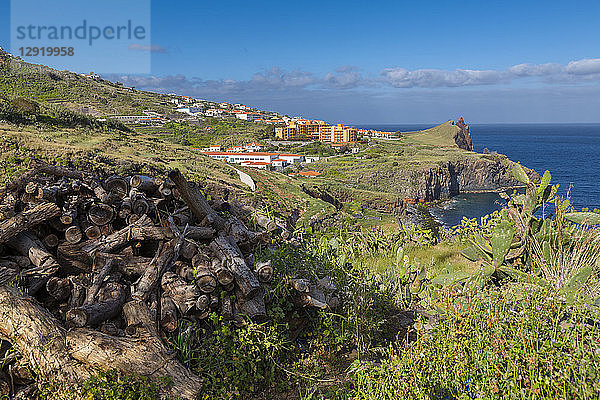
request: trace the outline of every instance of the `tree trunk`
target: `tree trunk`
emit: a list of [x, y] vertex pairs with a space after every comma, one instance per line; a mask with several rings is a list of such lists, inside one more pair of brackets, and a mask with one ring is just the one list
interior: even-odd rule
[[145, 300], [150, 292], [160, 281], [164, 273], [170, 269], [175, 261], [178, 257], [181, 244], [183, 240], [181, 236], [180, 238], [174, 239], [168, 242], [157, 251], [157, 254], [148, 267], [134, 285], [134, 289], [132, 291], [132, 298], [136, 299]]
[[197, 286], [187, 282], [179, 276], [171, 272], [165, 272], [161, 281], [161, 286], [164, 291], [173, 301], [182, 314], [186, 314], [195, 307], [198, 299], [202, 294], [200, 290]]
[[223, 260], [226, 259], [229, 267], [233, 273], [236, 282], [241, 290], [242, 294], [246, 297], [250, 297], [260, 289], [260, 284], [255, 274], [248, 268], [240, 251], [233, 246], [227, 237], [221, 236], [212, 241], [210, 245], [211, 249]]
[[20, 233], [25, 231], [45, 221], [60, 215], [60, 209], [56, 204], [50, 203], [42, 203], [31, 209], [22, 212], [9, 219], [0, 222], [0, 243], [3, 243]]
[[127, 298], [127, 294], [124, 286], [117, 283], [110, 283], [103, 287], [100, 295], [101, 301], [91, 304], [84, 304], [83, 306], [69, 310], [66, 315], [66, 320], [69, 325], [74, 327], [95, 326], [118, 315], [121, 311], [121, 307], [125, 302]]
[[212, 224], [217, 230], [221, 231], [225, 229], [225, 220], [211, 208], [203, 194], [197, 186], [191, 186], [178, 169], [174, 169], [169, 173], [169, 177], [175, 185], [181, 196], [190, 209], [196, 216], [200, 220], [208, 216], [212, 216], [213, 220]]

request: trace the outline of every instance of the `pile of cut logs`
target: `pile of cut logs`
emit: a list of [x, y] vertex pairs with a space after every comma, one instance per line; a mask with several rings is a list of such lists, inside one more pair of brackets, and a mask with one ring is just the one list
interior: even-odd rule
[[[196, 321], [206, 318], [210, 312], [216, 312], [242, 326], [248, 318], [259, 321], [266, 319], [265, 293], [273, 276], [272, 262], [254, 262], [253, 254], [256, 244], [270, 242], [270, 234], [279, 229], [284, 238], [290, 237], [285, 228], [237, 201], [208, 200], [196, 183], [187, 181], [178, 170], [171, 171], [165, 179], [143, 175], [123, 176], [94, 174], [37, 162], [32, 169], [0, 190], [0, 338], [12, 343], [11, 352], [4, 341], [0, 353], [4, 360], [0, 374], [0, 397], [5, 394], [28, 396], [31, 386], [21, 386], [32, 381], [21, 361], [36, 366], [36, 374], [66, 387], [77, 384], [98, 370], [113, 369], [155, 377], [168, 376], [172, 381], [171, 393], [183, 398], [196, 398], [201, 389], [200, 380], [182, 365], [164, 343], [163, 335], [176, 331], [180, 318]], [[336, 302], [333, 283], [326, 279], [313, 284], [301, 278], [292, 281], [300, 305], [326, 308]], [[243, 220], [252, 220], [261, 232], [249, 230]]]

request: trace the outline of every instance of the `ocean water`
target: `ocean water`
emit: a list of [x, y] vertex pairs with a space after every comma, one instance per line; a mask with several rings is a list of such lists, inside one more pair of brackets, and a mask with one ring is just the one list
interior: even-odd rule
[[[483, 152], [484, 148], [507, 155], [512, 161], [517, 161], [541, 174], [548, 169], [552, 175], [552, 182], [560, 184], [559, 195], [564, 196], [569, 195], [572, 205], [578, 209], [585, 207], [592, 209], [596, 208], [600, 209], [600, 124], [471, 124], [471, 134], [476, 152]], [[495, 193], [463, 194], [456, 196], [431, 212], [445, 225], [450, 226], [459, 223], [463, 216], [470, 218], [478, 218], [500, 208], [503, 200]], [[369, 125], [361, 128], [395, 131], [411, 131], [425, 129], [432, 125]]]

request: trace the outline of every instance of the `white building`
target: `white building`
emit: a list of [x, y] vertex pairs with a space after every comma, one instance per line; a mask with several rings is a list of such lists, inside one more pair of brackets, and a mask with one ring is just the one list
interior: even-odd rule
[[262, 118], [262, 114], [244, 112], [240, 112], [235, 114], [236, 118], [243, 120], [249, 121], [253, 121], [257, 119]]
[[282, 168], [288, 165], [288, 163], [286, 160], [279, 158], [278, 159], [274, 159], [272, 162], [273, 167], [280, 167]]
[[196, 115], [202, 113], [202, 108], [196, 107], [181, 107], [177, 109], [176, 108], [176, 112], [185, 113], [189, 115]]
[[296, 154], [279, 154], [279, 158], [284, 160], [291, 164], [305, 162], [305, 156]]
[[224, 111], [221, 109], [209, 109], [203, 114], [208, 117], [220, 117], [223, 113]]
[[241, 162], [241, 165], [249, 167], [257, 168], [262, 169], [270, 169], [270, 168], [272, 165], [272, 163], [268, 162], [245, 161]]
[[237, 153], [244, 152], [244, 147], [240, 146], [234, 146], [227, 149], [226, 152], [233, 153]]
[[264, 147], [260, 144], [255, 142], [253, 142], [249, 144], [245, 146], [244, 145], [245, 150], [251, 152], [258, 152], [262, 150], [263, 148]]
[[242, 163], [247, 161], [258, 162], [265, 162], [270, 164], [273, 160], [278, 158], [278, 154], [274, 153], [261, 153], [257, 152], [253, 153], [245, 153], [223, 152], [202, 152], [212, 158], [218, 160], [223, 160], [230, 163]]

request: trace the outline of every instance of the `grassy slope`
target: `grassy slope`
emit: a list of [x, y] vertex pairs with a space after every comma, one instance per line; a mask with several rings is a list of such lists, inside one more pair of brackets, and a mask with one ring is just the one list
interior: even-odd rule
[[122, 114], [137, 114], [147, 109], [159, 112], [165, 112], [172, 109], [167, 97], [156, 93], [127, 89], [109, 81], [103, 80], [94, 80], [69, 71], [60, 71], [41, 65], [31, 64], [0, 54], [0, 97], [16, 97], [20, 96], [30, 98], [42, 103], [62, 102], [66, 100], [63, 104], [74, 110], [80, 110], [84, 107], [88, 108], [88, 112], [99, 115]]
[[453, 121], [447, 121], [447, 122], [423, 131], [415, 132], [407, 132], [402, 135], [418, 143], [438, 146], [457, 147], [453, 136], [460, 130], [457, 126], [453, 124]]

